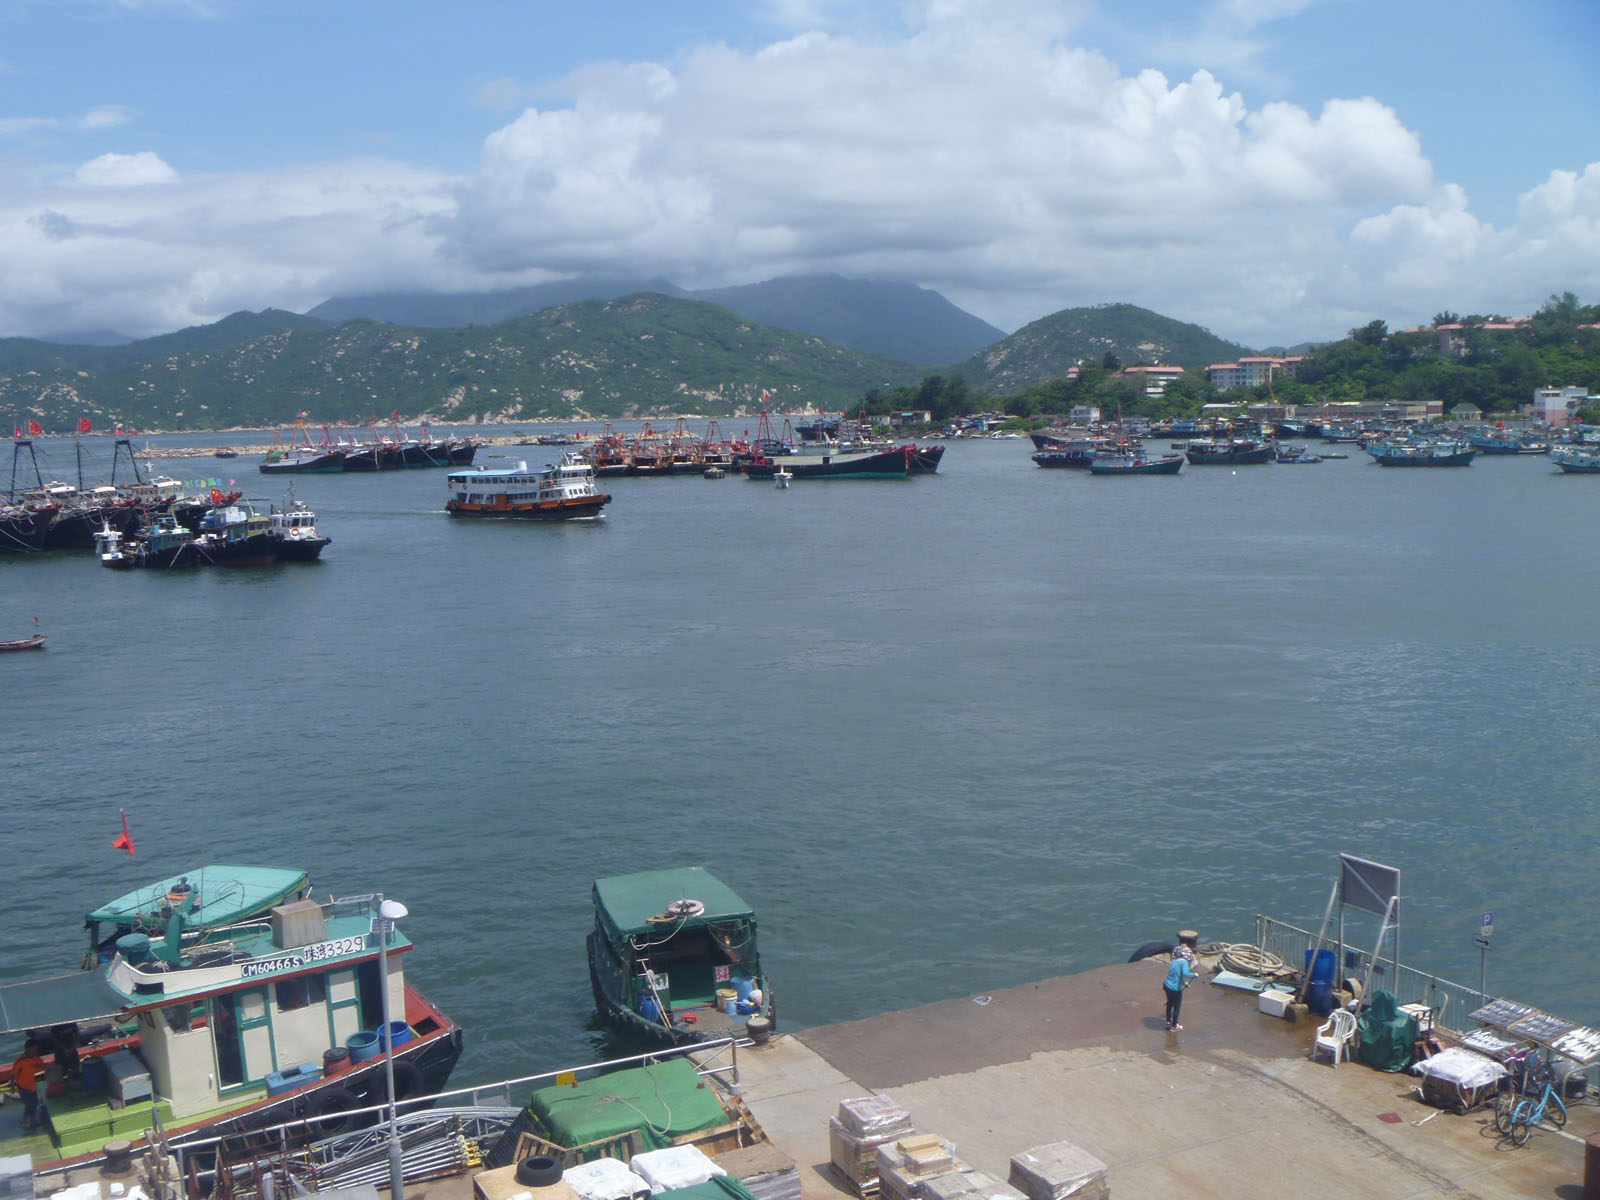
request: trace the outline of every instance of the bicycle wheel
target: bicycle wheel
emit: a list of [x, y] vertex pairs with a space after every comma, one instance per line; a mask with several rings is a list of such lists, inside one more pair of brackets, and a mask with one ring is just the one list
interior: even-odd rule
[[1513, 1115], [1520, 1098], [1517, 1092], [1507, 1090], [1500, 1093], [1496, 1098], [1494, 1116], [1494, 1123], [1497, 1131], [1503, 1134], [1508, 1134], [1511, 1128]]
[[1545, 1109], [1544, 1119], [1557, 1129], [1563, 1128], [1567, 1120], [1567, 1112], [1559, 1097], [1552, 1095]]
[[1520, 1147], [1526, 1144], [1530, 1134], [1529, 1118], [1531, 1105], [1526, 1101], [1516, 1106], [1510, 1131], [1510, 1137], [1514, 1144]]

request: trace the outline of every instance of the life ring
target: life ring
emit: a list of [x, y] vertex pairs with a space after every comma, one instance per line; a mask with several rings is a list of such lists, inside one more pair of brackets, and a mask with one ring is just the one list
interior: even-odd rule
[[667, 914], [675, 918], [682, 918], [702, 915], [706, 909], [704, 903], [695, 899], [686, 898], [671, 902], [666, 907]]
[[518, 1183], [526, 1187], [545, 1187], [560, 1182], [563, 1176], [563, 1170], [557, 1159], [552, 1156], [540, 1154], [527, 1157], [518, 1163], [515, 1173], [515, 1178]]
[[313, 1126], [318, 1136], [332, 1136], [353, 1128], [357, 1119], [350, 1114], [362, 1105], [353, 1093], [342, 1087], [329, 1087], [316, 1090], [307, 1103], [307, 1118], [319, 1118]]

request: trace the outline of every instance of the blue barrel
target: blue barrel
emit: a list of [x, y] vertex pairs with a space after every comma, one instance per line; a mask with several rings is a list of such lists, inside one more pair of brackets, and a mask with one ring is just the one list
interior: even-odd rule
[[1320, 1015], [1327, 1015], [1333, 1009], [1333, 988], [1337, 959], [1334, 949], [1321, 949], [1316, 951], [1316, 958], [1313, 964], [1311, 949], [1307, 951], [1305, 957], [1305, 969], [1309, 977], [1306, 993], [1306, 1002], [1310, 1012]]
[[748, 1002], [754, 982], [749, 976], [737, 975], [732, 977], [731, 982], [736, 992], [737, 1000], [741, 1002]]
[[104, 1092], [109, 1084], [109, 1068], [100, 1058], [84, 1058], [81, 1064], [81, 1079], [84, 1089], [93, 1092]]
[[413, 1036], [410, 1026], [403, 1020], [392, 1020], [385, 1026], [380, 1026], [376, 1034], [378, 1042], [379, 1052], [387, 1051], [390, 1047], [391, 1040], [393, 1046], [398, 1047], [411, 1041]]
[[347, 1041], [346, 1045], [352, 1063], [365, 1061], [376, 1057], [380, 1053], [378, 1032], [374, 1031], [362, 1031], [352, 1035]]

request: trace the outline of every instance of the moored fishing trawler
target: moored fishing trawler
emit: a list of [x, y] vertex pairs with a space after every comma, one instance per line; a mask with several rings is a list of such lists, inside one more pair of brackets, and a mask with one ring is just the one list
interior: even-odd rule
[[610, 1023], [627, 1031], [679, 1044], [742, 1034], [753, 1017], [763, 1018], [763, 1036], [771, 1031], [774, 1011], [770, 985], [760, 966], [754, 912], [736, 893], [702, 866], [641, 872], [594, 881], [595, 926], [587, 938], [591, 980], [598, 1012]]
[[558, 464], [531, 471], [524, 462], [510, 469], [480, 467], [467, 471], [451, 471], [447, 477], [449, 495], [445, 510], [453, 516], [493, 517], [545, 520], [595, 519], [603, 516], [603, 508], [612, 497], [595, 489], [595, 468], [582, 455], [568, 451]]
[[440, 1091], [461, 1050], [460, 1029], [405, 981], [403, 960], [413, 944], [376, 918], [379, 896], [357, 896], [317, 903], [303, 870], [218, 865], [206, 867], [141, 888], [86, 914], [89, 943], [83, 972], [0, 986], [4, 1034], [27, 1032], [47, 1061], [40, 1128], [27, 1130], [9, 1107], [0, 1111], [0, 1156], [31, 1155], [35, 1168], [97, 1155], [110, 1139], [140, 1139], [157, 1119], [167, 1136], [232, 1135], [312, 1116], [324, 1134], [337, 1132], [354, 1108], [387, 1100], [385, 1047], [392, 1045], [395, 1096]]

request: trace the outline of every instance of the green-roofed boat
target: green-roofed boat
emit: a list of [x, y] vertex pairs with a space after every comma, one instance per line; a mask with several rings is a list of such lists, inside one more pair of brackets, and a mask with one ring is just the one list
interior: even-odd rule
[[[379, 895], [317, 901], [304, 871], [229, 865], [206, 866], [144, 887], [87, 913], [89, 945], [82, 972], [0, 985], [0, 1034], [26, 1034], [37, 1042], [48, 1065], [42, 1129], [23, 1129], [19, 1105], [0, 1107], [0, 1158], [30, 1155], [37, 1170], [99, 1157], [108, 1140], [144, 1138], [157, 1122], [170, 1144], [217, 1136], [245, 1146], [248, 1132], [314, 1117], [313, 1134], [334, 1134], [356, 1121], [351, 1111], [389, 1098], [381, 1029], [388, 1006], [396, 1098], [440, 1092], [461, 1050], [461, 1030], [406, 981], [404, 964], [413, 944], [392, 925], [375, 919]], [[0, 1067], [0, 1083], [9, 1082], [9, 1067]]]
[[678, 1045], [758, 1032], [748, 1022], [761, 1017], [759, 1036], [766, 1037], [775, 1025], [772, 989], [759, 959], [755, 913], [736, 893], [702, 866], [691, 866], [596, 879], [593, 888], [595, 927], [588, 936], [589, 967], [598, 1012], [610, 1023], [625, 1031]]

